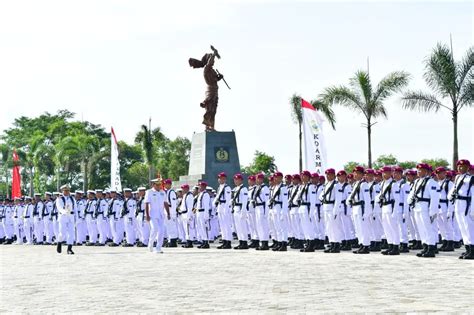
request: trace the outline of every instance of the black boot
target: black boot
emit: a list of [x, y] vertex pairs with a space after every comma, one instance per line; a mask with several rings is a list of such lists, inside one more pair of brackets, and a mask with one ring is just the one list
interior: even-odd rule
[[444, 250], [446, 252], [453, 252], [454, 250], [453, 242], [452, 240], [448, 240], [447, 243], [447, 244]]
[[382, 239], [381, 242], [381, 249], [385, 250], [390, 248], [389, 247], [389, 246], [386, 239]]
[[295, 248], [296, 249], [303, 249], [304, 247], [304, 240], [297, 240], [297, 242]]
[[57, 244], [57, 253], [61, 253], [62, 252], [62, 248], [60, 247], [62, 247], [61, 242], [58, 241]]
[[233, 248], [237, 250], [241, 249], [242, 243], [243, 242], [239, 240], [239, 245], [238, 245]]
[[249, 245], [248, 245], [247, 241], [242, 240], [244, 241], [242, 241], [241, 249], [249, 249]]
[[461, 248], [461, 243], [458, 241], [454, 241], [453, 244], [454, 248], [457, 249]]
[[170, 241], [168, 247], [177, 247], [177, 240], [175, 237], [174, 239], [170, 239]]
[[272, 245], [270, 247], [271, 249], [275, 248], [278, 244], [278, 242], [276, 240], [272, 239]]
[[232, 249], [231, 241], [226, 241], [225, 240], [223, 249]]
[[388, 244], [388, 248], [380, 253], [384, 254], [382, 255], [389, 255], [387, 254], [393, 250], [393, 246], [392, 244]]
[[381, 247], [381, 243], [382, 245], [381, 241], [376, 241], [375, 244], [374, 251], [379, 252], [382, 250]]
[[270, 249], [268, 245], [268, 241], [261, 241], [262, 245], [256, 248], [256, 250], [261, 250], [261, 251], [265, 250], [269, 250]]
[[359, 241], [356, 237], [356, 239], [352, 240], [352, 244], [351, 249], [361, 248], [360, 247]]
[[428, 250], [428, 245], [426, 244], [422, 244], [422, 248], [423, 248], [421, 252], [416, 255], [418, 257], [422, 257]]
[[294, 239], [295, 238], [290, 237], [292, 238], [288, 238], [288, 246], [290, 246], [291, 247], [293, 243]]
[[299, 251], [301, 252], [314, 252], [314, 248], [315, 244], [314, 240], [310, 240], [308, 241], [307, 242], [307, 246], [303, 249]]
[[307, 241], [304, 241], [304, 246], [301, 250], [300, 248], [300, 252], [304, 252], [307, 247], [308, 249], [309, 245], [309, 240], [305, 240]]
[[409, 253], [408, 244], [406, 243], [401, 243], [400, 246], [400, 253]]
[[428, 249], [424, 254], [423, 253], [421, 257], [430, 258], [435, 257], [435, 249], [436, 245], [428, 245]]
[[222, 240], [222, 244], [218, 246], [217, 245], [217, 249], [222, 249], [226, 246], [227, 242], [228, 241]]
[[272, 248], [272, 251], [278, 251], [278, 250], [281, 246], [282, 242], [277, 242], [276, 246]]
[[463, 259], [468, 260], [474, 260], [474, 245], [465, 245], [468, 246], [468, 251], [466, 255], [465, 255]]
[[421, 240], [418, 240], [416, 245], [414, 249], [417, 250], [425, 249], [424, 248]]
[[357, 251], [352, 252], [355, 254], [368, 254], [370, 253], [370, 249], [369, 246], [363, 246]]
[[325, 249], [324, 244], [324, 240], [317, 240], [317, 244], [315, 249], [319, 250], [323, 250]]
[[337, 242], [333, 244], [335, 245], [334, 246], [331, 250], [330, 253], [340, 253], [340, 247], [341, 243]]
[[399, 245], [394, 245], [393, 244], [392, 249], [391, 251], [386, 254], [388, 255], [400, 255]]
[[72, 245], [68, 245], [67, 248], [67, 254], [70, 255], [74, 255], [74, 252], [72, 250]]
[[324, 249], [324, 253], [330, 253], [333, 248], [334, 248], [335, 244], [336, 243], [331, 242], [329, 245], [329, 246], [325, 251]]
[[279, 247], [278, 251], [287, 251], [287, 242], [281, 242], [281, 246]]
[[199, 247], [202, 249], [208, 249], [210, 248], [209, 241], [205, 240], [204, 242], [203, 240], [203, 244]]
[[258, 240], [252, 240], [251, 244], [250, 244], [249, 248], [258, 248], [259, 246], [260, 245]]
[[442, 246], [437, 250], [444, 252], [447, 246], [447, 242], [449, 241], [445, 240], [442, 240]]
[[185, 245], [183, 245], [183, 248], [193, 248], [193, 244], [191, 240], [187, 240]]
[[465, 245], [465, 247], [466, 251], [459, 256], [459, 259], [464, 259], [464, 257], [468, 255], [470, 253], [471, 249], [472, 248], [468, 245]]

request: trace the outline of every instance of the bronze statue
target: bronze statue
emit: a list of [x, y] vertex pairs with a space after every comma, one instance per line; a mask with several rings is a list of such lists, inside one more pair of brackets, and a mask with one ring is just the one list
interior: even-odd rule
[[230, 89], [222, 74], [220, 74], [218, 70], [213, 68], [216, 56], [220, 60], [220, 56], [217, 50], [211, 45], [212, 53], [206, 53], [200, 60], [192, 58], [189, 59], [189, 65], [193, 68], [204, 68], [203, 72], [205, 81], [207, 85], [206, 97], [204, 101], [200, 105], [203, 109], [204, 107], [206, 111], [203, 117], [203, 123], [206, 127], [205, 131], [215, 131], [214, 124], [218, 101], [218, 81], [223, 80], [229, 89]]

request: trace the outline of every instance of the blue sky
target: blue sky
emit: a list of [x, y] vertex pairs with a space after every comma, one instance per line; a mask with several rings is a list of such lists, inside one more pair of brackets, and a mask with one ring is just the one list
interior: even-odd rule
[[[473, 2], [411, 2], [213, 1], [2, 1], [0, 5], [0, 103], [3, 110], [0, 119], [1, 130], [8, 128], [14, 118], [20, 115], [37, 115], [45, 111], [53, 112], [65, 108], [77, 113], [79, 118], [114, 128], [119, 139], [131, 142], [139, 128], [151, 115], [153, 126], [160, 126], [167, 135], [192, 137], [193, 132], [203, 131], [201, 121], [203, 112], [199, 105], [203, 98], [205, 88], [201, 70], [190, 69], [186, 61], [190, 57], [200, 58], [213, 43], [223, 55], [216, 66], [226, 77], [233, 90], [221, 86], [216, 128], [223, 131], [236, 130], [241, 164], [249, 164], [256, 149], [275, 156], [277, 165], [285, 172], [294, 172], [298, 165], [297, 127], [292, 123], [288, 100], [295, 91], [307, 99], [314, 99], [327, 87], [334, 84], [347, 84], [350, 76], [358, 69], [366, 69], [368, 56], [370, 60], [370, 73], [374, 83], [393, 70], [406, 70], [412, 75], [410, 89], [427, 89], [423, 79], [423, 61], [437, 42], [449, 43], [449, 34], [453, 35], [454, 58], [459, 59], [473, 42]], [[450, 160], [452, 152], [452, 124], [446, 111], [435, 114], [422, 114], [401, 109], [400, 96], [396, 95], [387, 101], [389, 120], [379, 119], [373, 131], [373, 156], [392, 153], [402, 160], [415, 160], [428, 157], [441, 157]], [[326, 126], [329, 165], [339, 169], [348, 160], [366, 161], [366, 132], [361, 126], [363, 117], [346, 109], [336, 107], [337, 128], [335, 132]], [[474, 160], [474, 109], [462, 111], [460, 119], [460, 156]]]

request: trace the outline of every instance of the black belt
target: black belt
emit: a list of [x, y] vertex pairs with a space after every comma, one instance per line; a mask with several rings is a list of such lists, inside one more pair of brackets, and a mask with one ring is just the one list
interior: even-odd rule
[[307, 202], [303, 203], [302, 203], [299, 205], [306, 206], [310, 206], [311, 204]]
[[234, 206], [238, 206], [241, 207], [242, 205], [242, 203], [235, 203]]
[[24, 219], [30, 218], [30, 216], [24, 216]]
[[91, 212], [85, 211], [85, 215], [89, 214], [92, 215], [93, 215], [94, 212], [92, 210]]
[[283, 204], [283, 202], [277, 201], [275, 201], [274, 204], [281, 205]]
[[226, 203], [226, 200], [218, 200], [218, 202], [219, 204]]
[[328, 201], [324, 200], [323, 203], [324, 204], [334, 204], [335, 203], [334, 199], [333, 201]]
[[442, 203], [448, 204], [448, 199], [440, 199], [439, 202]]
[[432, 200], [429, 198], [416, 198], [416, 202], [429, 202]]
[[206, 210], [204, 209], [198, 209], [198, 212], [204, 212]]
[[399, 203], [400, 208], [401, 207], [404, 207], [404, 203]]
[[255, 206], [265, 206], [265, 203], [256, 203]]
[[179, 214], [184, 214], [188, 212], [188, 210], [183, 211], [179, 212]]
[[459, 196], [459, 195], [455, 198], [459, 200], [470, 201], [471, 199], [471, 197], [467, 196]]
[[357, 201], [359, 202], [354, 202], [353, 201], [352, 206], [361, 206], [366, 202], [362, 201]]
[[467, 216], [469, 211], [471, 198], [470, 196], [459, 196], [459, 194], [456, 198], [456, 199], [466, 201], [465, 217], [466, 216]]
[[393, 200], [389, 200], [391, 201], [383, 201], [382, 204], [384, 206], [388, 205], [392, 205], [393, 206], [395, 201]]

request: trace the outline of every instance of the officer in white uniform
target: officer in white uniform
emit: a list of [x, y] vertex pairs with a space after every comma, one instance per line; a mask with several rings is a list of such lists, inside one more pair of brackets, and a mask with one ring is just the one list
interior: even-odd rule
[[199, 186], [199, 192], [194, 210], [196, 218], [196, 227], [198, 236], [202, 243], [198, 248], [203, 249], [210, 249], [209, 240], [209, 218], [211, 209], [210, 206], [211, 206], [210, 195], [206, 189], [207, 183], [203, 181]]
[[12, 204], [10, 199], [6, 199], [6, 200], [4, 208], [4, 217], [2, 222], [5, 235], [5, 244], [12, 244], [13, 242], [14, 231], [13, 210]]
[[45, 197], [44, 202], [43, 213], [42, 215], [44, 227], [45, 241], [45, 245], [50, 245], [54, 241], [52, 241], [54, 233], [53, 226], [53, 220], [51, 215], [53, 211], [54, 205], [54, 203], [51, 197], [52, 197], [52, 193], [50, 192], [45, 192], [44, 197]]
[[[148, 243], [148, 248], [150, 252], [159, 253], [163, 253], [161, 249], [163, 243], [165, 231], [165, 220], [170, 218], [170, 214], [168, 206], [166, 202], [166, 192], [162, 188], [162, 182], [161, 178], [152, 179], [152, 188], [146, 191], [144, 199], [145, 205], [145, 213], [146, 219], [150, 224], [151, 231], [150, 232], [150, 237]], [[156, 240], [156, 246], [153, 248], [154, 243]], [[166, 212], [167, 218], [165, 218], [165, 210]]]
[[34, 205], [32, 204], [32, 200], [30, 196], [25, 196], [25, 203], [23, 215], [23, 220], [24, 220], [23, 224], [24, 234], [26, 238], [26, 244], [28, 245], [32, 245], [33, 243], [33, 231], [34, 227], [33, 218], [33, 213]]
[[106, 218], [107, 213], [108, 209], [108, 204], [104, 197], [103, 190], [98, 189], [95, 191], [97, 199], [96, 202], [96, 207], [94, 210], [94, 218], [95, 218], [99, 235], [99, 239], [96, 246], [105, 246], [107, 239], [107, 226], [108, 224]]
[[239, 241], [239, 245], [235, 246], [234, 249], [248, 249], [249, 247], [247, 242], [248, 238], [247, 220], [248, 210], [247, 206], [248, 204], [248, 190], [243, 184], [243, 175], [239, 173], [235, 174], [233, 178], [235, 187], [233, 189], [232, 208], [237, 236]]
[[248, 197], [247, 208], [248, 212], [247, 216], [248, 220], [249, 233], [251, 238], [251, 242], [248, 248], [257, 248], [259, 245], [259, 239], [257, 229], [257, 225], [256, 218], [255, 209], [254, 205], [250, 201], [255, 199], [255, 194], [257, 187], [255, 181], [256, 179], [254, 175], [250, 175], [247, 180], [248, 186]]
[[190, 233], [190, 230], [193, 229], [194, 215], [193, 210], [194, 201], [194, 197], [190, 191], [189, 185], [185, 184], [181, 186], [182, 192], [183, 190], [182, 200], [178, 210], [180, 214], [181, 224], [183, 225], [184, 235], [184, 240], [186, 243], [182, 246], [185, 248], [193, 248], [193, 239]]
[[24, 223], [23, 222], [23, 218], [24, 206], [22, 201], [20, 197], [15, 197], [14, 200], [14, 231], [16, 238], [16, 244], [18, 245], [23, 244], [23, 239], [24, 235], [23, 228]]
[[336, 180], [336, 173], [334, 168], [330, 168], [325, 171], [326, 178], [326, 182], [324, 186], [323, 192], [320, 197], [320, 200], [322, 204], [322, 209], [324, 214], [326, 227], [325, 226], [325, 231], [329, 241], [330, 245], [325, 251], [327, 253], [336, 253], [340, 252], [340, 242], [341, 242], [343, 233], [341, 229], [341, 224], [338, 224], [340, 220], [335, 212], [335, 204], [337, 192], [338, 192]]
[[126, 239], [126, 244], [123, 245], [123, 247], [132, 247], [135, 245], [136, 239], [135, 226], [136, 228], [135, 215], [137, 205], [136, 201], [132, 196], [132, 189], [128, 188], [123, 189], [124, 194], [124, 198], [121, 213], [121, 219], [123, 223], [125, 229]]
[[295, 249], [304, 249], [304, 237], [303, 230], [301, 226], [300, 217], [298, 211], [299, 207], [298, 202], [298, 193], [300, 188], [301, 182], [301, 178], [300, 174], [294, 174], [292, 177], [292, 187], [289, 193], [289, 202], [288, 200], [289, 208], [289, 213], [291, 229], [294, 240], [292, 242], [290, 248]]
[[322, 194], [324, 189], [324, 185], [320, 181], [320, 177], [318, 173], [313, 173], [311, 180], [315, 188], [316, 193], [315, 210], [311, 218], [316, 232], [316, 241], [315, 250], [325, 250], [324, 244], [325, 240], [325, 230], [324, 215], [322, 211], [322, 204], [320, 198]]
[[[413, 209], [407, 198], [407, 203], [408, 209], [406, 213], [408, 213], [407, 220], [407, 225], [408, 231], [410, 236], [409, 237], [413, 244], [409, 246], [409, 249], [420, 250], [418, 249], [423, 249], [419, 232], [416, 223]], [[406, 178], [408, 182], [409, 188], [405, 192], [406, 196], [410, 196], [409, 195], [413, 188], [414, 182], [417, 176], [417, 170], [408, 170], [406, 173]]]
[[66, 184], [61, 187], [63, 195], [56, 199], [56, 207], [58, 211], [59, 233], [57, 244], [57, 252], [61, 254], [61, 244], [65, 241], [68, 246], [67, 249], [67, 254], [74, 254], [72, 247], [74, 242], [75, 234], [75, 221], [74, 223], [76, 208], [76, 202], [74, 198], [70, 195], [70, 187]]
[[123, 238], [123, 231], [122, 226], [119, 221], [120, 221], [120, 217], [122, 210], [122, 202], [118, 197], [116, 191], [112, 189], [110, 192], [110, 199], [108, 205], [108, 211], [107, 215], [109, 222], [113, 242], [108, 245], [114, 247], [119, 246]]
[[438, 180], [440, 199], [439, 207], [439, 211], [437, 221], [438, 228], [442, 238], [442, 245], [439, 251], [444, 251], [449, 252], [454, 251], [454, 231], [452, 222], [452, 218], [454, 213], [454, 204], [448, 200], [449, 196], [449, 192], [453, 189], [454, 185], [446, 176], [447, 170], [443, 167], [438, 167], [435, 171]]
[[58, 210], [56, 204], [56, 200], [60, 197], [60, 193], [58, 192], [53, 192], [53, 208], [51, 214], [52, 224], [53, 228], [53, 232], [55, 239], [55, 243], [53, 244], [57, 244], [59, 237], [59, 232], [60, 234], [59, 227]]
[[172, 189], [172, 179], [165, 179], [163, 182], [166, 193], [166, 202], [168, 205], [170, 213], [170, 219], [166, 221], [166, 227], [168, 242], [167, 247], [177, 247], [178, 234], [177, 223], [178, 216], [177, 215], [177, 195], [174, 189]]
[[148, 246], [150, 233], [150, 225], [149, 221], [145, 220], [146, 215], [145, 214], [145, 202], [144, 200], [146, 189], [145, 187], [140, 187], [137, 189], [138, 193], [138, 197], [136, 210], [136, 214], [137, 229], [139, 236], [139, 242], [137, 247], [144, 247]]
[[85, 219], [85, 210], [87, 201], [83, 198], [84, 192], [80, 190], [75, 191], [76, 205], [75, 221], [76, 225], [76, 245], [81, 246], [86, 241], [87, 229], [87, 225]]
[[405, 214], [405, 210], [407, 207], [408, 201], [408, 195], [405, 194], [406, 188], [406, 182], [403, 176], [403, 168], [396, 166], [393, 169], [393, 186], [395, 190], [396, 199], [398, 199], [398, 205], [396, 204], [394, 208], [397, 215], [398, 230], [399, 236], [399, 249], [400, 253], [405, 253], [409, 252], [408, 245], [408, 233], [407, 229], [406, 220], [404, 220]]
[[231, 200], [231, 188], [226, 184], [227, 176], [223, 171], [218, 176], [219, 187], [217, 193], [214, 203], [217, 209], [217, 213], [223, 242], [222, 245], [217, 247], [219, 249], [231, 249], [231, 241], [233, 240], [232, 225]]
[[377, 200], [382, 209], [382, 223], [389, 248], [382, 252], [383, 255], [400, 255], [399, 247], [400, 241], [400, 236], [398, 220], [399, 215], [398, 214], [400, 201], [399, 198], [399, 194], [396, 194], [396, 187], [394, 187], [394, 181], [392, 177], [392, 167], [386, 166], [382, 168], [384, 182], [381, 183], [381, 193], [377, 196]]
[[84, 210], [85, 221], [87, 228], [87, 232], [89, 239], [85, 246], [95, 246], [97, 242], [97, 238], [98, 234], [96, 218], [95, 219], [94, 213], [97, 206], [96, 192], [93, 190], [87, 190], [87, 199], [86, 206]]
[[41, 194], [35, 192], [34, 197], [33, 222], [34, 226], [34, 234], [36, 241], [35, 245], [36, 244], [41, 245], [43, 244], [44, 230], [43, 216], [44, 208], [44, 204], [42, 200], [41, 199]]
[[300, 250], [302, 252], [314, 252], [314, 250], [316, 243], [315, 241], [316, 235], [311, 222], [311, 211], [315, 209], [316, 205], [316, 193], [314, 185], [312, 185], [310, 181], [311, 177], [311, 173], [308, 171], [303, 171], [301, 174], [303, 184], [300, 185], [299, 190], [297, 196], [298, 205], [299, 205], [298, 211], [300, 222], [304, 236], [305, 240], [305, 248]]
[[254, 195], [254, 199], [250, 201], [255, 209], [256, 217], [257, 228], [260, 244], [261, 245], [255, 249], [257, 250], [269, 250], [268, 242], [269, 238], [268, 208], [268, 203], [270, 195], [270, 191], [267, 185], [264, 184], [264, 180], [265, 178], [264, 174], [260, 173], [256, 175], [256, 183], [257, 187]]
[[418, 257], [435, 257], [436, 245], [438, 238], [437, 228], [435, 231], [436, 224], [436, 220], [439, 210], [439, 195], [438, 191], [439, 187], [437, 183], [431, 178], [431, 166], [425, 163], [421, 163], [417, 165], [418, 175], [419, 178], [415, 181], [413, 188], [408, 198], [409, 203], [413, 206], [413, 210], [415, 213], [415, 217], [416, 223], [419, 229], [421, 239], [424, 247], [423, 251], [417, 254]]
[[458, 258], [471, 260], [474, 259], [474, 182], [474, 176], [469, 175], [470, 163], [468, 160], [462, 159], [457, 162], [457, 169], [460, 174], [455, 177], [454, 186], [449, 195], [454, 204], [455, 217], [458, 223], [464, 244], [467, 250]]
[[375, 171], [372, 169], [365, 169], [365, 176], [369, 189], [370, 199], [371, 197], [370, 207], [373, 215], [369, 219], [369, 225], [371, 236], [371, 242], [370, 251], [381, 251], [381, 242], [383, 233], [383, 228], [381, 224], [381, 209], [379, 204], [375, 198], [380, 194], [380, 186], [375, 180]]
[[274, 175], [274, 182], [275, 186], [273, 190], [273, 193], [270, 197], [269, 203], [277, 214], [276, 218], [278, 222], [276, 225], [277, 229], [277, 238], [278, 246], [272, 249], [274, 251], [287, 251], [288, 240], [289, 222], [288, 199], [288, 191], [287, 187], [283, 182], [283, 174], [280, 172], [276, 172]]

